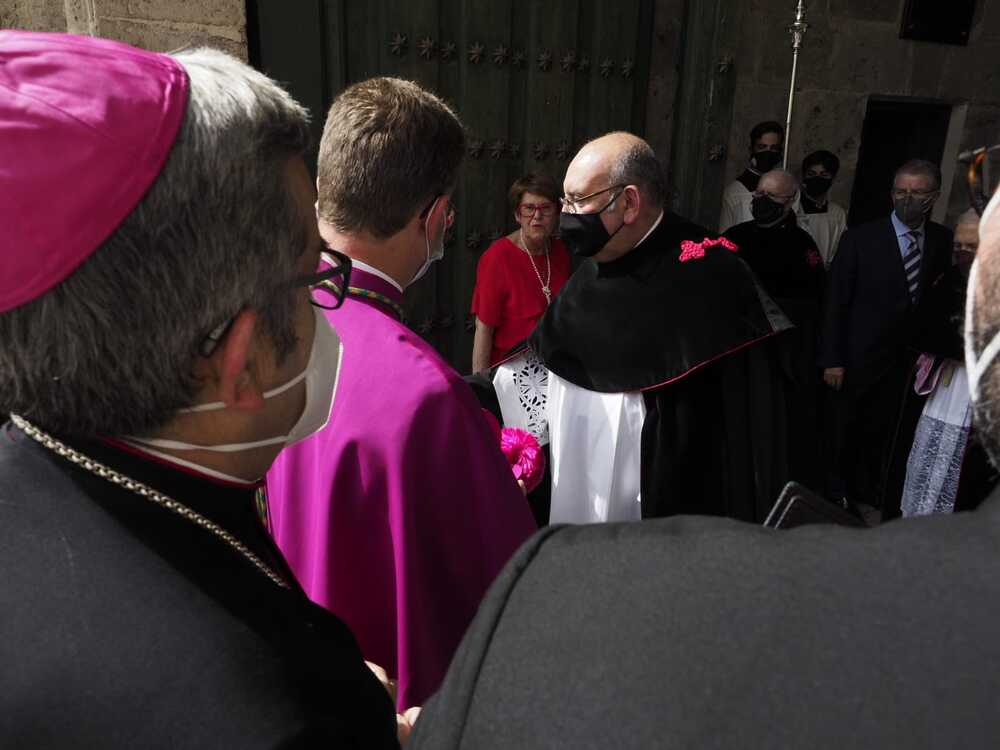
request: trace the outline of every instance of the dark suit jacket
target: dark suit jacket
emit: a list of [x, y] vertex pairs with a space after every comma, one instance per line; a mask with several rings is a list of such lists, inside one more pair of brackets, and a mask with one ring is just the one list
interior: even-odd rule
[[994, 747], [1000, 734], [1000, 642], [995, 633], [1000, 611], [1000, 499], [994, 496], [975, 512], [895, 521], [871, 530], [812, 525], [779, 532], [724, 519], [682, 516], [634, 523], [547, 528], [527, 542], [495, 582], [455, 658], [441, 690], [425, 707], [407, 750], [590, 748], [887, 748]]
[[[845, 367], [851, 380], [877, 378], [897, 361], [904, 352], [911, 335], [916, 310], [909, 295], [900, 251], [892, 221], [888, 217], [861, 225], [844, 233], [834, 260], [828, 289], [820, 358], [821, 367]], [[950, 266], [952, 232], [943, 226], [929, 221], [924, 226], [925, 235], [917, 309], [921, 305], [928, 285]]]

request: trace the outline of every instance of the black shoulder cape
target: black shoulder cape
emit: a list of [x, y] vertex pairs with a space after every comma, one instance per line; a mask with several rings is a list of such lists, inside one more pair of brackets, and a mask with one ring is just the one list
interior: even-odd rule
[[393, 708], [387, 694], [365, 665], [353, 635], [341, 620], [308, 600], [258, 518], [252, 489], [217, 483], [100, 441], [62, 439], [85, 456], [179, 501], [233, 535], [291, 586], [281, 589], [239, 553], [204, 528], [47, 450], [10, 423], [0, 425], [0, 592], [0, 690], [5, 704], [0, 714], [0, 747], [61, 748], [65, 747], [170, 749], [177, 748], [398, 748]]
[[588, 261], [572, 276], [529, 338], [528, 345], [556, 375], [578, 386], [600, 392], [647, 390], [672, 383], [701, 367], [791, 327], [791, 323], [760, 286], [751, 271], [736, 253], [717, 245], [706, 248], [704, 256], [681, 262], [682, 243], [716, 239], [713, 233], [669, 213], [649, 237], [621, 259], [604, 264]]

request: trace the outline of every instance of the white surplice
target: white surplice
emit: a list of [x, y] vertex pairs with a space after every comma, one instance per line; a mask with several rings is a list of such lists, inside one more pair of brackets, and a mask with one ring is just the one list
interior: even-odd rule
[[551, 523], [584, 523], [639, 520], [641, 516], [640, 476], [641, 460], [641, 433], [646, 411], [641, 392], [599, 393], [578, 387], [549, 372], [547, 409], [552, 467]]
[[798, 225], [812, 237], [827, 269], [831, 266], [839, 244], [840, 239], [846, 228], [846, 214], [843, 208], [831, 200], [827, 202], [827, 211], [823, 213], [806, 213], [801, 205], [800, 198], [796, 197], [794, 208]]

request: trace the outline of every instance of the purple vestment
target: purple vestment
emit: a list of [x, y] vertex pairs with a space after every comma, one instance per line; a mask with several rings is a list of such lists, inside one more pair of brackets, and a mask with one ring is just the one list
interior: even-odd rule
[[[269, 512], [275, 538], [309, 597], [345, 620], [359, 641], [364, 657], [398, 678], [398, 708], [420, 705], [436, 689], [487, 587], [518, 546], [535, 530], [531, 513], [472, 391], [426, 342], [399, 322], [391, 307], [373, 299], [350, 296], [339, 310], [326, 313], [343, 342], [344, 352], [330, 421], [322, 431], [282, 453], [267, 476]], [[350, 284], [401, 302], [401, 293], [382, 279], [355, 268]]]

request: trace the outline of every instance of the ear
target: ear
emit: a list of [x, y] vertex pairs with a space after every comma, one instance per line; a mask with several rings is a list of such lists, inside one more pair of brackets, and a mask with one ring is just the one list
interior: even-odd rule
[[435, 226], [439, 225], [443, 226], [444, 222], [444, 215], [448, 209], [449, 202], [445, 195], [439, 195], [436, 199], [427, 215], [423, 220], [423, 225], [425, 230], [430, 226]]
[[633, 223], [639, 216], [642, 206], [642, 197], [640, 192], [636, 186], [630, 185], [623, 190], [622, 197], [625, 202], [623, 218], [627, 224]]
[[258, 325], [257, 315], [253, 311], [243, 310], [233, 321], [229, 331], [209, 360], [215, 378], [218, 385], [218, 399], [231, 408], [253, 411], [265, 406], [261, 388], [254, 371], [255, 338]]

